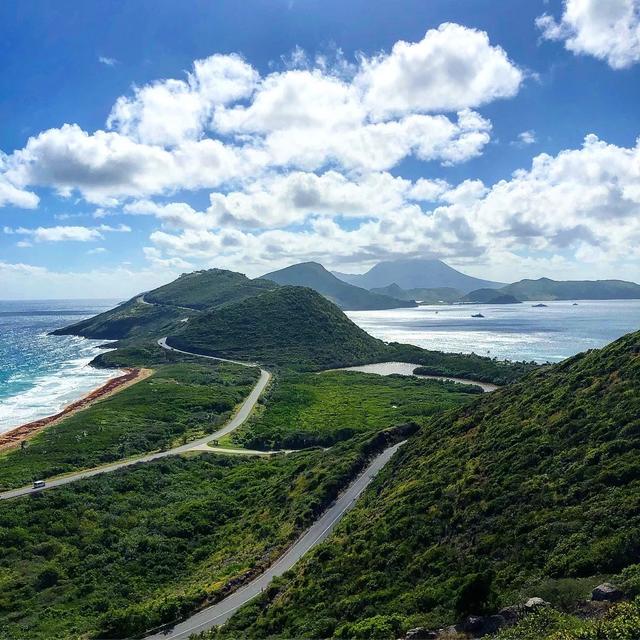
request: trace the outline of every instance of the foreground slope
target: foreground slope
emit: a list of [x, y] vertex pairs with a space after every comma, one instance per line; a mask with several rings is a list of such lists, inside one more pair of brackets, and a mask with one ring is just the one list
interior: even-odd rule
[[410, 627], [450, 623], [469, 613], [491, 612], [533, 594], [553, 600], [566, 593], [586, 591], [606, 577], [619, 574], [615, 580], [631, 594], [640, 592], [640, 332], [626, 336], [604, 349], [582, 354], [439, 418], [420, 431], [396, 457], [328, 543], [324, 545], [256, 603], [241, 611], [220, 634], [225, 637], [295, 637], [394, 638]]
[[352, 322], [333, 304], [311, 289], [300, 287], [282, 287], [230, 306], [201, 315], [169, 335], [167, 342], [174, 347], [201, 353], [243, 360], [256, 360], [262, 363], [305, 368], [322, 368], [340, 366], [356, 362], [369, 362], [380, 358], [385, 346], [383, 342], [372, 337]]
[[371, 292], [365, 289], [347, 283], [339, 279], [324, 268], [321, 264], [314, 262], [307, 262], [298, 264], [264, 275], [262, 279], [267, 279], [282, 285], [302, 286], [311, 288], [326, 297], [344, 310], [374, 310], [416, 306], [415, 301], [398, 299], [388, 295]]
[[364, 274], [348, 274], [333, 272], [336, 276], [352, 284], [369, 289], [384, 287], [394, 283], [403, 289], [426, 288], [454, 288], [466, 293], [479, 288], [498, 288], [505, 285], [469, 276], [456, 270], [439, 260], [407, 259], [379, 263]]

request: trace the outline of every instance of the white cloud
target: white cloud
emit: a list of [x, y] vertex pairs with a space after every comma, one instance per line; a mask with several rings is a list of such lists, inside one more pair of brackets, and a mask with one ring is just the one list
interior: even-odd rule
[[108, 253], [107, 249], [103, 247], [97, 247], [86, 251], [87, 255], [100, 255]]
[[[325, 171], [329, 166], [337, 170], [362, 173], [388, 170], [410, 156], [447, 165], [463, 162], [480, 154], [490, 140], [491, 123], [470, 108], [517, 93], [523, 74], [507, 57], [502, 49], [491, 45], [486, 33], [447, 23], [429, 32], [419, 43], [397, 43], [389, 53], [362, 59], [351, 67], [338, 52], [335, 65], [320, 55], [312, 66], [297, 52], [295, 62], [309, 68], [291, 68], [260, 77], [257, 71], [237, 55], [215, 55], [196, 61], [183, 79], [164, 79], [134, 88], [131, 94], [117, 98], [107, 121], [107, 130], [87, 131], [72, 123], [31, 136], [24, 147], [3, 158], [0, 168], [0, 200], [35, 207], [38, 196], [25, 190], [31, 187], [49, 187], [66, 197], [78, 193], [90, 202], [109, 208], [132, 198], [141, 199], [182, 190], [236, 188], [237, 184], [279, 170]], [[438, 111], [457, 111], [456, 117]]]
[[525, 146], [537, 143], [536, 131], [532, 130], [527, 130], [518, 134], [518, 141], [515, 143], [520, 146]]
[[563, 14], [558, 22], [552, 16], [545, 14], [536, 19], [536, 23], [545, 39], [563, 41], [566, 48], [576, 54], [587, 54], [606, 61], [614, 70], [626, 68], [640, 61], [640, 0], [565, 0]]
[[118, 60], [112, 57], [103, 56], [99, 56], [98, 61], [102, 64], [106, 66], [112, 67], [118, 64]]
[[374, 118], [384, 118], [394, 115], [410, 113], [457, 111], [472, 107], [477, 107], [497, 99], [512, 97], [517, 93], [523, 79], [523, 73], [509, 59], [505, 51], [500, 47], [491, 45], [485, 32], [446, 22], [437, 29], [428, 30], [421, 42], [411, 43], [403, 41], [396, 42], [390, 53], [363, 60], [362, 67], [355, 79], [355, 83], [364, 93], [363, 103]]
[[[97, 227], [69, 226], [40, 227], [34, 228], [19, 227], [17, 228], [4, 227], [4, 234], [14, 234], [28, 236], [35, 242], [64, 242], [68, 241], [87, 242], [98, 240], [103, 238], [102, 232], [130, 232], [131, 228], [126, 225], [120, 225], [117, 227], [106, 225], [101, 225]], [[24, 242], [18, 246], [29, 246]]]
[[116, 102], [107, 121], [107, 127], [141, 143], [160, 145], [177, 145], [186, 140], [195, 140], [201, 136], [214, 107], [250, 96], [258, 77], [257, 72], [236, 55], [214, 55], [208, 58], [194, 61], [192, 72], [188, 73], [186, 80], [169, 79], [134, 88], [134, 95], [130, 97], [122, 96]]
[[[513, 262], [520, 261], [522, 274], [529, 268], [551, 269], [551, 264], [583, 264], [584, 268], [602, 272], [605, 262], [609, 272], [640, 275], [640, 141], [632, 149], [609, 144], [589, 135], [582, 148], [566, 150], [553, 157], [543, 153], [534, 159], [530, 169], [516, 171], [512, 177], [488, 187], [478, 180], [466, 180], [453, 187], [441, 181], [409, 181], [386, 174], [375, 174], [361, 180], [346, 180], [338, 174], [298, 174], [259, 182], [241, 192], [215, 196], [211, 210], [199, 215], [215, 216], [215, 226], [187, 227], [175, 234], [156, 230], [149, 239], [162, 255], [194, 260], [203, 264], [226, 264], [255, 272], [301, 260], [316, 259], [332, 267], [356, 266], [404, 256], [437, 255], [458, 264], [481, 260], [503, 266], [501, 279], [513, 279]], [[439, 202], [429, 211], [417, 206], [416, 200]], [[338, 223], [342, 217], [357, 221], [343, 229]], [[543, 259], [517, 257], [526, 254], [548, 256]], [[285, 226], [306, 223], [302, 230]]]

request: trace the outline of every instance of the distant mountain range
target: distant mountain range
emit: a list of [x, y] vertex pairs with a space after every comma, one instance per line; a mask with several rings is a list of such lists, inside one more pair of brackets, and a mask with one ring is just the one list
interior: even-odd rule
[[344, 282], [325, 269], [321, 264], [314, 262], [305, 262], [263, 275], [261, 281], [272, 281], [282, 285], [305, 286], [313, 289], [331, 301], [344, 310], [375, 310], [418, 306], [413, 298], [395, 298], [386, 294], [375, 292]]
[[440, 260], [407, 259], [379, 263], [363, 274], [349, 274], [338, 272], [332, 272], [335, 276], [348, 283], [368, 289], [379, 288], [394, 284], [405, 290], [416, 289], [453, 288], [465, 294], [480, 288], [491, 288], [496, 289], [505, 286], [505, 284], [476, 278], [457, 271]]

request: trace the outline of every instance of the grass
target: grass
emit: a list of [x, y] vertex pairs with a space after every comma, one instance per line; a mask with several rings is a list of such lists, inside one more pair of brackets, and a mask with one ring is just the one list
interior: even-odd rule
[[422, 424], [431, 417], [444, 411], [461, 405], [477, 397], [477, 390], [464, 385], [396, 376], [381, 376], [356, 372], [327, 372], [320, 374], [296, 374], [288, 372], [278, 376], [262, 401], [261, 407], [247, 423], [231, 434], [226, 442], [233, 446], [241, 446], [253, 449], [298, 449], [314, 446], [330, 446], [336, 442], [346, 440], [358, 434], [375, 432], [394, 424], [412, 421]]
[[4, 640], [37, 640], [131, 636], [177, 618], [203, 604], [220, 598], [229, 584], [265, 567], [317, 517], [364, 465], [368, 455], [383, 442], [369, 443], [362, 440], [323, 451], [318, 450], [269, 459], [233, 457], [203, 454], [165, 459], [84, 481], [31, 497], [4, 502], [0, 506], [0, 634]]
[[229, 364], [201, 361], [197, 363], [180, 363], [159, 365], [152, 376], [129, 387], [42, 431], [26, 442], [23, 448], [18, 447], [0, 454], [0, 488], [5, 489], [23, 485], [39, 479], [100, 465], [146, 452], [165, 449], [213, 431], [227, 420], [237, 405], [244, 400], [257, 380], [258, 371]]

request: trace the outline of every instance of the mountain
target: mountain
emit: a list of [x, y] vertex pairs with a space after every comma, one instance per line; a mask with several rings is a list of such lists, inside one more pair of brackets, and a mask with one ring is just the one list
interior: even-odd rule
[[462, 273], [450, 267], [440, 260], [406, 259], [379, 263], [364, 274], [346, 274], [338, 272], [333, 272], [335, 276], [351, 284], [369, 289], [384, 287], [394, 283], [404, 289], [426, 288], [430, 289], [443, 287], [458, 289], [466, 294], [473, 290], [480, 288], [500, 288], [505, 284], [475, 278]]
[[483, 288], [471, 292], [461, 299], [462, 302], [493, 304], [516, 304], [522, 302], [513, 295], [505, 292], [505, 288], [497, 290], [493, 289]]
[[288, 578], [281, 580], [227, 623], [219, 637], [396, 638], [413, 627], [438, 628], [472, 614], [492, 613], [536, 595], [566, 608], [583, 601], [594, 586], [610, 580], [632, 595], [640, 591], [640, 332], [628, 335], [601, 350], [588, 351], [555, 366], [541, 369], [512, 385], [481, 397], [474, 403], [435, 418], [404, 445], [327, 541], [297, 565]]
[[417, 288], [405, 290], [400, 287], [395, 283], [384, 287], [371, 289], [371, 292], [389, 296], [403, 300], [413, 300], [425, 304], [445, 304], [459, 301], [463, 296], [462, 292], [457, 289], [447, 287], [433, 288]]
[[251, 280], [242, 274], [220, 269], [211, 269], [182, 275], [172, 282], [133, 298], [110, 310], [93, 317], [55, 331], [54, 335], [64, 335], [68, 334], [100, 339], [118, 339], [151, 336], [161, 337], [165, 335], [170, 328], [188, 318], [195, 316], [201, 310], [233, 303], [277, 287], [275, 283], [259, 279]]
[[280, 270], [266, 274], [262, 278], [266, 280], [270, 280], [282, 285], [305, 286], [313, 289], [327, 298], [344, 310], [363, 310], [386, 309], [417, 306], [412, 300], [397, 299], [392, 296], [369, 292], [368, 290], [347, 283], [339, 279], [324, 268], [321, 264], [314, 262], [308, 262], [290, 266]]
[[535, 280], [527, 279], [508, 285], [501, 289], [501, 292], [513, 295], [520, 300], [570, 300], [589, 299], [594, 300], [617, 299], [640, 299], [640, 285], [632, 282], [617, 280], [578, 281], [557, 281], [546, 278], [542, 278]]
[[235, 359], [250, 360], [296, 368], [327, 368], [379, 360], [386, 349], [384, 343], [372, 337], [348, 319], [340, 309], [310, 288], [285, 286], [219, 309], [199, 315], [169, 335], [168, 342], [171, 346], [197, 352]]

